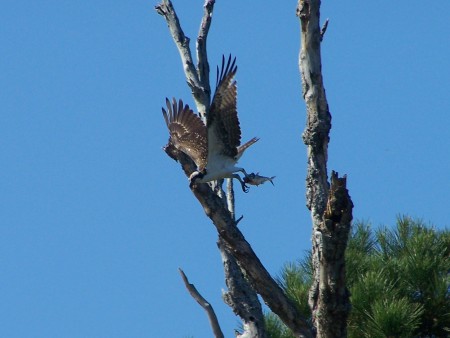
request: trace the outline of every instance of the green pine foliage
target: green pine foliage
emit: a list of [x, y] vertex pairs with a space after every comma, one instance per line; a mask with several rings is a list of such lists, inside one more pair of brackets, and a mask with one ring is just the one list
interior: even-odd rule
[[278, 283], [282, 286], [288, 296], [293, 302], [297, 306], [297, 310], [307, 318], [311, 316], [310, 310], [308, 304], [308, 298], [309, 288], [311, 284], [312, 274], [311, 257], [308, 252], [306, 259], [295, 264], [286, 264], [282, 272], [281, 277], [277, 278]]
[[266, 328], [267, 336], [271, 338], [295, 338], [290, 331], [281, 321], [277, 316], [270, 312], [265, 314], [265, 324]]
[[356, 336], [363, 337], [371, 337], [381, 338], [388, 337], [409, 338], [413, 336], [420, 323], [421, 316], [423, 313], [423, 306], [413, 303], [406, 298], [394, 298], [390, 299], [376, 299], [367, 312], [368, 321], [364, 332]]
[[[399, 217], [395, 228], [391, 229], [386, 227], [373, 231], [367, 222], [357, 222], [353, 227], [346, 254], [347, 274], [347, 285], [351, 293], [352, 310], [348, 321], [348, 334], [349, 338], [364, 337], [376, 338], [387, 337], [412, 337], [416, 338], [447, 337], [450, 332], [450, 232], [438, 230], [410, 217]], [[308, 305], [308, 293], [311, 283], [312, 273], [309, 254], [300, 262], [285, 265], [278, 280], [281, 286], [295, 303], [303, 316], [307, 318], [312, 317]], [[266, 324], [269, 329], [269, 338], [290, 338], [289, 332], [274, 314], [266, 316]]]

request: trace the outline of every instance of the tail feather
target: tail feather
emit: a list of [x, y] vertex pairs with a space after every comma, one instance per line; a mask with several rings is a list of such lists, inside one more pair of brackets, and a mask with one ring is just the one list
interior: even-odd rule
[[259, 140], [259, 138], [258, 137], [254, 137], [242, 145], [237, 148], [237, 157], [236, 155], [237, 160], [243, 155], [244, 151]]

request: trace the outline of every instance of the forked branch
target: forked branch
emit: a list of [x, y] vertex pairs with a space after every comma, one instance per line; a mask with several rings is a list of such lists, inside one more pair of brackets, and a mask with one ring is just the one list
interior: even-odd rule
[[[189, 44], [190, 40], [184, 33], [181, 27], [178, 17], [170, 0], [164, 0], [154, 8], [158, 14], [162, 15], [165, 19], [172, 37], [178, 49], [181, 59], [187, 82], [192, 91], [193, 95], [198, 111], [203, 114], [208, 111], [210, 102], [209, 67], [207, 62], [206, 47], [206, 41], [213, 9], [214, 1], [207, 1], [207, 3], [211, 3], [205, 13], [202, 23], [203, 29], [200, 30], [203, 43], [199, 44], [200, 47], [197, 51], [197, 57], [199, 61], [199, 73], [194, 65]], [[205, 83], [205, 78], [208, 79]]]
[[197, 56], [198, 64], [197, 68], [200, 82], [204, 85], [205, 90], [209, 90], [209, 92], [205, 94], [209, 95], [208, 99], [208, 103], [210, 102], [210, 98], [211, 92], [210, 93], [209, 71], [210, 70], [207, 55], [207, 47], [206, 49], [207, 38], [212, 19], [212, 15], [214, 7], [215, 0], [207, 0], [204, 5], [204, 13], [201, 24], [197, 40]]

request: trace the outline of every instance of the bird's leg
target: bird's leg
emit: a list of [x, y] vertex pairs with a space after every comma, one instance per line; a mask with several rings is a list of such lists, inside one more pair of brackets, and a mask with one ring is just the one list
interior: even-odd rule
[[249, 189], [249, 188], [244, 182], [241, 177], [237, 174], [234, 174], [233, 177], [234, 178], [238, 179], [241, 184], [242, 190], [245, 192], [243, 193], [248, 193]]
[[244, 168], [238, 168], [237, 172], [238, 171], [239, 171], [243, 173], [246, 178], [249, 176], [245, 170]]
[[196, 183], [204, 183], [202, 180], [207, 173], [206, 169], [201, 169], [203, 170], [197, 170], [193, 172], [192, 173], [189, 177], [189, 185], [191, 189]]

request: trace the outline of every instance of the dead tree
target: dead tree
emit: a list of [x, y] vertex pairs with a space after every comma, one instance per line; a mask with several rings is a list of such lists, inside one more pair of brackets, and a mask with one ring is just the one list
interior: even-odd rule
[[[338, 328], [336, 332], [345, 333], [345, 320], [348, 309], [348, 293], [345, 288], [343, 276], [343, 254], [351, 218], [351, 201], [345, 186], [345, 178], [338, 178], [337, 173], [332, 175], [331, 188], [328, 187], [326, 163], [331, 117], [329, 113], [322, 82], [320, 60], [320, 28], [317, 35], [315, 30], [319, 23], [319, 1], [299, 1], [297, 13], [301, 20], [302, 34], [302, 51], [300, 57], [300, 65], [302, 70], [303, 94], [307, 104], [308, 118], [307, 128], [304, 133], [304, 141], [308, 148], [308, 160], [309, 164], [307, 182], [308, 207], [311, 211], [313, 220], [313, 246], [315, 274], [315, 282], [311, 291], [310, 301], [313, 311], [318, 337], [342, 337], [342, 334], [327, 335], [331, 330], [331, 326]], [[266, 337], [261, 306], [255, 294], [259, 294], [272, 311], [285, 323], [296, 337], [314, 337], [314, 330], [306, 320], [298, 313], [297, 309], [262, 264], [238, 227], [238, 221], [234, 217], [234, 201], [231, 187], [226, 199], [220, 184], [213, 189], [207, 184], [192, 185], [192, 191], [202, 206], [206, 214], [212, 221], [218, 232], [218, 246], [222, 255], [226, 276], [226, 283], [229, 290], [223, 298], [242, 319], [245, 332], [241, 336], [250, 337]], [[154, 8], [166, 21], [173, 39], [179, 51], [188, 85], [191, 89], [198, 111], [203, 117], [208, 114], [211, 96], [206, 43], [215, 2], [214, 0], [206, 0], [204, 4], [204, 13], [196, 43], [197, 65], [193, 61], [188, 38], [184, 34], [174, 8], [170, 0], [164, 0]], [[180, 163], [185, 174], [189, 177], [196, 167], [192, 160], [185, 154], [177, 149], [169, 142], [164, 151], [173, 159]], [[210, 307], [205, 306], [216, 337], [221, 337], [222, 333]], [[198, 302], [202, 298], [192, 285], [187, 282], [187, 278], [183, 273], [183, 280], [191, 293]], [[332, 318], [327, 315], [339, 315], [338, 319], [345, 318], [339, 329]], [[340, 300], [347, 299], [346, 303]]]
[[307, 114], [307, 121], [303, 136], [303, 140], [307, 148], [308, 163], [307, 180], [307, 206], [311, 213], [313, 226], [312, 233], [312, 259], [314, 275], [309, 297], [309, 304], [312, 311], [313, 321], [318, 337], [347, 337], [347, 318], [350, 310], [349, 293], [346, 287], [345, 278], [345, 261], [344, 256], [351, 224], [353, 204], [346, 188], [346, 177], [339, 178], [337, 173], [332, 172], [330, 186], [327, 175], [327, 165], [329, 134], [331, 127], [331, 116], [326, 98], [321, 69], [321, 43], [327, 27], [328, 21], [320, 29], [320, 0], [298, 0], [297, 15], [300, 19], [301, 33], [301, 48], [299, 58], [299, 64], [302, 81], [302, 94], [306, 104]]

